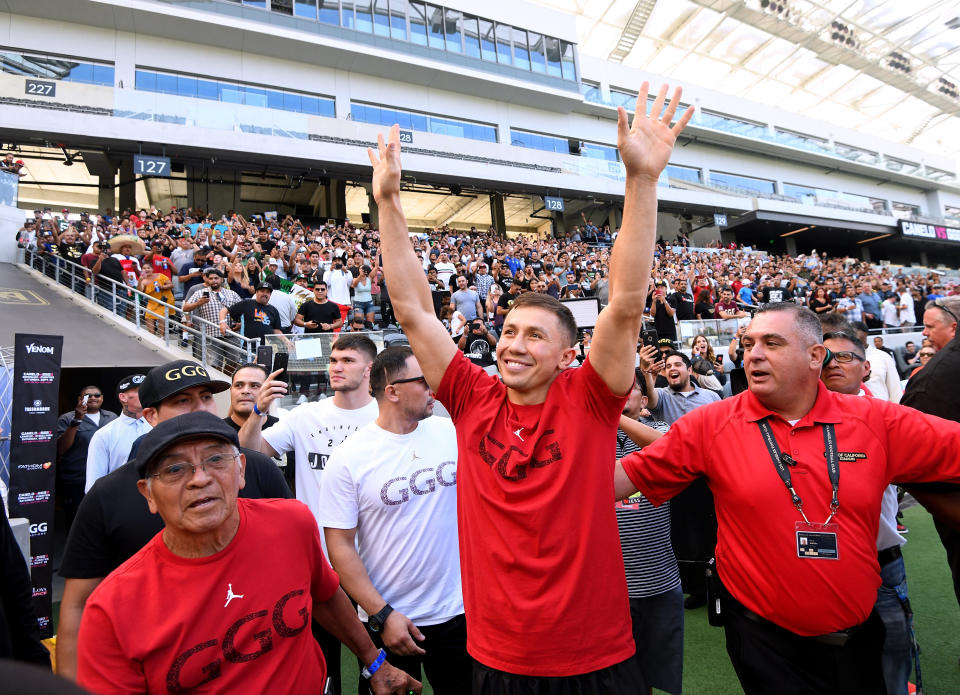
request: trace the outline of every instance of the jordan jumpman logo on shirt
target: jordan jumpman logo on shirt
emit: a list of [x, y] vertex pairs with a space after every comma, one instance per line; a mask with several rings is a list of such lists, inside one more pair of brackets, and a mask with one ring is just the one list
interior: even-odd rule
[[237, 599], [243, 598], [245, 595], [239, 595], [234, 593], [232, 589], [232, 584], [228, 584], [228, 589], [226, 599], [224, 606], [226, 608], [232, 600]]

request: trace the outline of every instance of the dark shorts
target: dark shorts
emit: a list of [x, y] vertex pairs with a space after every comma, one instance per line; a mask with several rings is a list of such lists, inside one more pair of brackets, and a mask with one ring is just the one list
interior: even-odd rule
[[682, 688], [683, 656], [684, 602], [682, 589], [678, 588], [653, 597], [630, 599], [632, 630], [637, 650], [635, 657], [643, 677], [643, 687], [638, 688], [636, 692], [646, 692], [650, 687], [679, 695]]
[[642, 677], [639, 672], [636, 660], [632, 657], [624, 661], [606, 668], [580, 675], [560, 677], [541, 677], [512, 674], [487, 667], [474, 661], [472, 695], [607, 695], [638, 692], [637, 685]]

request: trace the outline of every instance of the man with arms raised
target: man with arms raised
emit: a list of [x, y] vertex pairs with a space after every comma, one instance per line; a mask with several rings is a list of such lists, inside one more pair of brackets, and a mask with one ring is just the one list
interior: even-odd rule
[[245, 483], [246, 457], [240, 452], [235, 431], [212, 413], [184, 414], [161, 423], [142, 440], [136, 461], [138, 488], [154, 514], [161, 516], [165, 528], [104, 581], [91, 596], [81, 624], [77, 681], [100, 695], [134, 693], [232, 692], [323, 693], [327, 670], [320, 650], [307, 628], [313, 617], [347, 642], [369, 671], [374, 694], [420, 692], [419, 683], [390, 666], [365, 633], [321, 550], [318, 531], [308, 511], [292, 500], [238, 500]]
[[769, 304], [755, 315], [742, 339], [749, 389], [730, 399], [698, 408], [676, 422], [668, 433], [640, 452], [627, 455], [618, 466], [615, 492], [620, 499], [639, 489], [654, 505], [664, 502], [699, 477], [705, 477], [714, 495], [719, 526], [716, 559], [729, 656], [747, 695], [875, 694], [885, 692], [881, 660], [884, 624], [874, 609], [881, 580], [876, 547], [882, 496], [890, 482], [960, 480], [960, 426], [875, 398], [855, 398], [831, 392], [819, 379], [826, 354], [819, 320], [811, 310], [792, 303]]
[[[329, 459], [321, 494], [321, 518], [331, 561], [347, 593], [359, 603], [360, 616], [377, 646], [386, 646], [389, 662], [418, 679], [424, 668], [436, 695], [468, 695], [471, 688], [471, 662], [466, 650], [466, 624], [463, 612], [457, 532], [456, 476], [457, 460], [456, 432], [449, 418], [432, 417], [434, 398], [409, 346], [387, 348], [375, 358], [370, 375], [371, 390], [379, 405], [379, 417], [338, 446]], [[361, 682], [359, 693], [366, 693], [366, 682]]]
[[590, 354], [581, 368], [569, 369], [575, 358], [576, 325], [572, 314], [550, 295], [521, 294], [506, 314], [496, 354], [502, 381], [487, 374], [459, 352], [434, 314], [430, 292], [411, 244], [400, 201], [400, 151], [398, 126], [391, 128], [388, 142], [379, 136], [379, 156], [369, 152], [374, 167], [373, 188], [380, 212], [382, 255], [394, 309], [429, 384], [454, 418], [458, 443], [458, 507], [463, 591], [468, 627], [468, 650], [475, 660], [473, 693], [565, 692], [596, 693], [625, 692], [634, 686], [635, 669], [627, 592], [610, 492], [613, 481], [615, 435], [622, 408], [634, 380], [635, 347], [640, 330], [655, 237], [657, 178], [667, 163], [676, 137], [692, 115], [692, 108], [671, 128], [681, 92], [677, 89], [661, 120], [667, 87], [661, 87], [650, 117], [646, 116], [647, 83], [642, 84], [632, 127], [623, 108], [618, 113], [618, 146], [627, 174], [622, 230], [610, 258], [610, 303], [599, 316]]
[[[268, 429], [263, 429], [271, 403], [286, 393], [287, 383], [276, 380], [280, 372], [271, 373], [260, 389], [253, 411], [239, 431], [241, 445], [275, 458], [290, 451], [295, 451], [295, 497], [307, 505], [319, 522], [321, 488], [324, 469], [334, 448], [350, 435], [374, 420], [378, 413], [378, 406], [369, 389], [370, 368], [377, 352], [376, 346], [367, 336], [356, 333], [347, 333], [340, 336], [331, 347], [328, 371], [334, 397], [299, 405]], [[340, 642], [334, 637], [317, 629], [316, 635], [322, 646], [329, 668], [334, 693], [340, 693]]]

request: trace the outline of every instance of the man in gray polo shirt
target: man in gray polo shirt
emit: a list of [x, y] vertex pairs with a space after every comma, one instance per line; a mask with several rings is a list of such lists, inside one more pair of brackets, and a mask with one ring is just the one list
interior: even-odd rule
[[[671, 500], [672, 540], [684, 591], [689, 594], [684, 605], [688, 608], [694, 608], [706, 602], [705, 572], [706, 564], [713, 556], [716, 543], [717, 525], [712, 495], [704, 480], [700, 478]], [[648, 408], [652, 417], [673, 425], [679, 418], [700, 406], [719, 401], [719, 397], [715, 392], [698, 387], [691, 378], [692, 366], [690, 359], [685, 354], [675, 351], [667, 351], [663, 356], [668, 387], [654, 388], [655, 373], [653, 362], [656, 357], [654, 351], [645, 349], [640, 352], [640, 361], [649, 394]]]
[[682, 416], [700, 406], [720, 400], [719, 396], [714, 391], [698, 388], [691, 378], [692, 370], [691, 361], [685, 354], [672, 350], [663, 354], [665, 365], [664, 373], [668, 382], [668, 387], [654, 388], [655, 375], [649, 371], [653, 363], [641, 352], [641, 362], [649, 396], [648, 408], [652, 416], [671, 425]]
[[452, 294], [450, 306], [456, 310], [461, 312], [467, 321], [471, 321], [478, 318], [483, 319], [484, 314], [479, 295], [476, 291], [469, 289], [466, 277], [460, 275], [456, 279], [458, 289]]

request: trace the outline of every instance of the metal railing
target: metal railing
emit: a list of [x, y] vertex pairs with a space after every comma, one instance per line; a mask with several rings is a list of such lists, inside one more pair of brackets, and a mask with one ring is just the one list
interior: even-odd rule
[[221, 331], [218, 325], [197, 316], [185, 316], [179, 307], [153, 297], [125, 284], [100, 275], [94, 277], [90, 269], [61, 257], [37, 252], [33, 249], [20, 248], [21, 262], [89, 300], [116, 318], [132, 324], [139, 330], [148, 332], [161, 339], [168, 348], [191, 349], [193, 357], [205, 365], [223, 371], [231, 372], [238, 364], [254, 361], [259, 341], [245, 337], [232, 331]]

